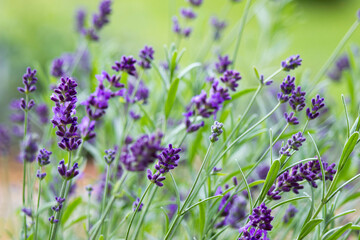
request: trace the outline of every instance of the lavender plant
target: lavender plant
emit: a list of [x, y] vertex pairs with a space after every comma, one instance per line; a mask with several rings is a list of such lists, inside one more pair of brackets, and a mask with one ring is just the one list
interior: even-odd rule
[[[190, 41], [200, 28], [199, 19], [205, 16], [203, 0], [188, 0], [172, 19], [172, 30], [175, 42], [165, 47], [165, 64], [158, 49], [145, 45], [139, 52], [138, 58], [118, 51], [119, 57], [111, 56], [105, 60], [92, 60], [90, 43], [103, 45], [100, 31], [111, 22], [112, 0], [102, 0], [90, 23], [85, 10], [77, 10], [75, 27], [82, 38], [75, 53], [55, 58], [49, 67], [49, 73], [57, 83], [51, 87], [52, 95], [43, 88], [34, 94], [38, 80], [35, 70], [28, 68], [23, 78], [24, 87], [17, 89], [26, 96], [12, 105], [24, 112], [11, 117], [23, 125], [19, 159], [24, 164], [22, 202], [22, 229], [18, 235], [22, 239], [247, 239], [349, 239], [357, 234], [360, 220], [357, 207], [359, 169], [357, 148], [360, 126], [356, 78], [360, 68], [359, 61], [340, 52], [360, 23], [359, 16], [324, 65], [316, 75], [308, 77], [301, 73], [304, 59], [295, 54], [281, 61], [259, 62], [259, 69], [255, 68], [252, 75], [248, 62], [241, 58], [240, 44], [246, 36], [247, 21], [257, 13], [257, 5], [247, 0], [238, 24], [212, 16], [208, 31], [212, 38], [206, 54], [187, 53], [180, 45]], [[352, 71], [349, 86], [342, 97], [342, 102], [330, 95], [320, 82], [326, 82], [329, 78], [339, 81], [345, 71]], [[0, 127], [0, 151], [5, 155], [9, 147], [8, 131]], [[221, 44], [226, 35], [226, 28], [233, 25], [239, 28], [228, 47]], [[344, 114], [337, 114], [336, 102], [343, 104]], [[227, 1], [235, 9], [240, 1]], [[346, 94], [350, 95], [351, 108], [347, 106]], [[189, 63], [182, 59], [183, 54], [191, 59]], [[280, 7], [261, 1], [264, 6]], [[35, 98], [37, 103], [36, 111], [31, 111], [35, 104]], [[35, 202], [34, 191], [38, 194]]]

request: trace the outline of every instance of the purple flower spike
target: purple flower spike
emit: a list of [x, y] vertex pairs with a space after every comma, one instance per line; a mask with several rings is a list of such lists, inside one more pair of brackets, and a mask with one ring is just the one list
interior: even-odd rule
[[[300, 189], [305, 188], [299, 183], [306, 179], [310, 183], [312, 187], [317, 188], [317, 185], [315, 181], [322, 178], [322, 174], [319, 160], [314, 160], [304, 164], [301, 163], [293, 167], [282, 174], [278, 177], [276, 181], [270, 189], [267, 195], [269, 199], [277, 200], [281, 199], [280, 193], [293, 191], [296, 194], [298, 194]], [[333, 176], [336, 172], [334, 163], [330, 165], [326, 162], [322, 160], [323, 167], [325, 172], [325, 180], [333, 181]]]
[[314, 97], [311, 101], [312, 105], [312, 109], [308, 108], [306, 109], [306, 113], [309, 120], [311, 120], [315, 119], [320, 115], [319, 110], [323, 108], [325, 106], [324, 99], [325, 98], [321, 98], [318, 94], [315, 99]]
[[46, 175], [45, 171], [44, 173], [39, 172], [41, 171], [39, 170], [37, 170], [37, 172], [36, 177], [40, 180], [44, 179]]
[[161, 172], [156, 172], [154, 175], [150, 169], [148, 169], [147, 172], [147, 176], [149, 180], [157, 185], [157, 186], [162, 187], [163, 185], [162, 180], [163, 182], [166, 178], [159, 173]]
[[139, 56], [140, 60], [141, 59], [139, 63], [138, 64], [144, 69], [150, 69], [151, 67], [151, 62], [153, 61], [154, 57], [153, 58], [154, 51], [152, 47], [150, 46], [146, 46], [140, 51]]
[[116, 146], [114, 146], [114, 149], [111, 149], [105, 150], [105, 154], [106, 154], [104, 157], [106, 163], [109, 165], [114, 161], [118, 150], [118, 147]]
[[59, 221], [57, 218], [56, 220], [54, 216], [50, 216], [52, 217], [48, 217], [50, 218], [48, 219], [51, 224], [55, 224], [59, 222]]
[[131, 56], [122, 56], [122, 57], [120, 62], [116, 61], [114, 66], [111, 68], [117, 72], [122, 71], [126, 72], [130, 75], [137, 77], [137, 74], [135, 66], [136, 60]]
[[46, 104], [39, 104], [36, 108], [36, 112], [39, 117], [40, 122], [43, 124], [47, 124], [49, 120], [48, 117], [49, 119], [49, 113], [48, 108]]
[[36, 90], [36, 86], [35, 85], [38, 79], [37, 80], [36, 73], [37, 72], [34, 68], [33, 72], [30, 67], [28, 67], [25, 74], [23, 76], [23, 80], [24, 88], [18, 88], [18, 90], [20, 93], [24, 93], [27, 94]]
[[63, 67], [64, 67], [64, 60], [61, 58], [56, 58], [58, 59], [54, 59], [52, 63], [51, 70], [51, 75], [55, 77], [63, 77], [65, 74]]
[[32, 212], [31, 208], [22, 208], [21, 210], [26, 216], [31, 217], [32, 217]]
[[284, 61], [282, 61], [281, 65], [284, 71], [288, 71], [293, 70], [299, 66], [300, 66], [302, 62], [302, 58], [301, 60], [300, 55], [295, 55], [290, 57]]
[[[133, 211], [137, 211], [136, 210], [140, 202], [140, 198], [136, 198], [136, 199], [133, 203]], [[141, 211], [144, 204], [142, 203], [141, 203], [138, 209], [138, 213], [139, 212]]]
[[295, 116], [293, 115], [295, 115], [294, 112], [292, 112], [289, 114], [285, 112], [284, 115], [285, 118], [287, 123], [291, 125], [295, 125], [299, 124], [298, 118]]
[[215, 63], [215, 67], [218, 73], [221, 74], [225, 72], [229, 67], [232, 63], [233, 62], [229, 60], [229, 56], [227, 55], [223, 56], [223, 57], [219, 55], [218, 58], [219, 61]]
[[270, 169], [270, 166], [268, 165], [262, 165], [257, 169], [257, 173], [259, 177], [259, 178], [265, 180]]
[[218, 141], [218, 137], [223, 133], [222, 128], [223, 128], [223, 124], [217, 121], [215, 121], [213, 125], [211, 127], [211, 131], [212, 133], [209, 138], [212, 143], [213, 141], [213, 143], [217, 141]]
[[50, 160], [49, 159], [52, 153], [53, 152], [47, 151], [45, 148], [40, 150], [38, 155], [37, 158], [37, 159], [39, 166], [45, 166], [49, 164], [50, 164]]
[[174, 169], [178, 166], [178, 162], [180, 158], [179, 152], [182, 150], [179, 148], [173, 148], [172, 144], [169, 144], [168, 148], [163, 149], [163, 150], [159, 156], [159, 160], [157, 164], [155, 165], [155, 169], [159, 171], [162, 174], [164, 174], [168, 172], [173, 169]]
[[181, 28], [179, 24], [178, 20], [176, 16], [175, 15], [172, 19], [173, 25], [172, 29], [174, 33], [179, 34], [181, 33]]
[[99, 8], [99, 13], [93, 15], [93, 24], [96, 29], [99, 30], [106, 24], [110, 21], [109, 20], [108, 18], [111, 13], [111, 3], [113, 3], [109, 0], [104, 0], [100, 3]]
[[306, 139], [307, 138], [303, 137], [302, 132], [297, 132], [299, 133], [294, 134], [291, 139], [288, 139], [287, 143], [281, 149], [279, 153], [281, 154], [279, 155], [291, 156], [291, 150], [298, 151], [299, 149], [302, 145], [302, 143], [306, 141]]
[[86, 12], [82, 9], [78, 9], [80, 10], [77, 10], [76, 15], [76, 30], [81, 34], [86, 34], [85, 23], [86, 16]]
[[238, 239], [240, 240], [264, 239], [268, 239], [267, 236], [267, 232], [272, 230], [273, 226], [271, 224], [273, 218], [271, 215], [271, 209], [268, 209], [265, 205], [265, 203], [262, 203], [261, 205], [255, 208], [254, 208], [252, 213], [249, 217], [249, 222], [242, 228], [240, 228], [239, 232], [243, 233], [243, 236]]
[[301, 91], [301, 87], [299, 86], [298, 85], [297, 89], [292, 92], [292, 94], [289, 99], [289, 103], [293, 110], [299, 112], [304, 108], [306, 104], [305, 101], [305, 97], [306, 93], [305, 91]]
[[102, 79], [98, 81], [103, 82], [105, 80], [110, 83], [111, 88], [112, 87], [119, 88], [123, 88], [125, 85], [121, 83], [120, 82], [120, 77], [115, 76], [117, 75], [110, 76], [107, 72], [104, 71], [103, 70], [102, 75], [97, 75], [97, 78], [100, 79]]
[[203, 0], [188, 0], [188, 1], [192, 6], [197, 7], [198, 7], [202, 4]]
[[21, 146], [20, 159], [25, 162], [32, 162], [35, 160], [37, 151], [38, 151], [37, 138], [37, 137], [33, 135], [29, 135], [22, 143]]
[[82, 138], [84, 141], [88, 141], [96, 137], [95, 128], [96, 121], [94, 120], [90, 120], [88, 116], [84, 116], [80, 124], [79, 125], [80, 135], [81, 133]]
[[61, 160], [59, 163], [58, 167], [58, 171], [61, 177], [62, 177], [67, 180], [69, 180], [75, 177], [79, 174], [79, 171], [76, 169], [80, 168], [78, 167], [78, 163], [74, 163], [72, 167], [68, 169], [66, 165], [65, 167], [65, 163], [64, 160]]
[[283, 103], [288, 101], [290, 97], [290, 95], [293, 91], [295, 88], [295, 77], [291, 77], [289, 74], [283, 81], [280, 85], [280, 89], [281, 91], [282, 92], [278, 93], [277, 97], [280, 102]]
[[284, 223], [288, 223], [291, 218], [293, 218], [298, 211], [298, 209], [293, 205], [291, 203], [286, 211], [285, 215], [283, 217], [283, 221]]
[[225, 83], [227, 87], [231, 89], [232, 91], [236, 91], [237, 86], [238, 88], [238, 84], [237, 82], [242, 79], [239, 72], [231, 70], [227, 70], [221, 78], [220, 76], [220, 80], [224, 83]]
[[213, 27], [214, 31], [214, 40], [219, 40], [221, 36], [221, 32], [224, 30], [227, 25], [225, 21], [222, 21], [217, 18], [218, 17], [213, 16], [210, 21], [210, 23]]
[[180, 13], [185, 19], [192, 19], [196, 18], [196, 15], [194, 11], [190, 8], [181, 8]]

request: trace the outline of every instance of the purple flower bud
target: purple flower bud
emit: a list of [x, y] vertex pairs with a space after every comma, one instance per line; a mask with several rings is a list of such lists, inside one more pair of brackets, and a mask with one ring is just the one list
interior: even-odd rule
[[196, 15], [194, 11], [190, 8], [181, 8], [180, 13], [184, 18], [188, 19], [192, 19], [196, 18]]
[[218, 138], [222, 133], [223, 124], [217, 121], [215, 121], [213, 125], [211, 127], [211, 131], [212, 133], [209, 138], [210, 138], [210, 141], [214, 143], [214, 142], [218, 141]]
[[27, 216], [32, 218], [32, 212], [31, 208], [22, 208], [21, 211]]
[[[136, 198], [136, 199], [133, 203], [133, 211], [137, 211], [136, 210], [140, 202], [140, 198]], [[142, 203], [141, 203], [138, 209], [138, 213], [139, 212], [141, 211], [144, 204]]]
[[52, 217], [48, 217], [50, 218], [48, 219], [51, 224], [54, 224], [55, 222], [55, 224], [59, 222], [59, 221], [57, 218], [56, 220], [54, 216], [50, 216]]
[[157, 171], [157, 172], [153, 174], [151, 170], [149, 168], [147, 171], [147, 176], [149, 180], [157, 185], [157, 186], [162, 187], [163, 185], [162, 181], [166, 180], [165, 179], [165, 177], [161, 175], [161, 173]]
[[299, 112], [304, 108], [306, 104], [305, 103], [305, 97], [306, 93], [305, 91], [301, 91], [301, 87], [299, 85], [296, 90], [293, 90], [291, 95], [289, 99], [289, 103], [293, 110]]
[[153, 58], [154, 51], [152, 47], [146, 46], [140, 51], [139, 56], [140, 60], [141, 59], [139, 63], [138, 64], [144, 69], [150, 69], [151, 67], [151, 62], [153, 61], [154, 57]]
[[212, 18], [211, 16], [210, 23], [213, 27], [214, 31], [214, 40], [216, 40], [220, 39], [221, 35], [221, 32], [224, 30], [227, 25], [225, 21], [222, 21], [217, 18], [218, 17], [213, 16]]
[[158, 158], [159, 158], [159, 160], [157, 164], [155, 165], [155, 169], [159, 171], [162, 174], [164, 174], [168, 172], [173, 169], [174, 169], [178, 166], [178, 162], [180, 158], [179, 152], [182, 150], [179, 148], [173, 148], [172, 144], [169, 144], [168, 148], [164, 148]]
[[104, 157], [106, 163], [109, 165], [114, 161], [117, 154], [118, 148], [117, 146], [114, 146], [114, 149], [111, 149], [105, 150], [105, 154], [106, 154]]
[[237, 82], [242, 79], [239, 72], [231, 70], [227, 70], [221, 78], [220, 76], [220, 80], [229, 88], [233, 91], [236, 91], [237, 86], [238, 88], [238, 84]]
[[299, 66], [300, 66], [302, 62], [302, 58], [301, 60], [300, 55], [293, 55], [295, 56], [291, 56], [284, 61], [282, 61], [281, 65], [284, 71], [288, 71], [293, 70]]
[[59, 163], [58, 167], [58, 171], [61, 177], [67, 180], [69, 180], [75, 177], [79, 174], [79, 171], [76, 169], [80, 168], [78, 167], [78, 163], [74, 163], [72, 167], [68, 169], [66, 165], [65, 167], [65, 163], [64, 160], [61, 160]]
[[229, 67], [232, 63], [232, 61], [230, 61], [228, 55], [223, 56], [223, 57], [219, 55], [218, 58], [219, 61], [215, 63], [215, 67], [218, 73], [221, 74], [225, 72]]
[[311, 101], [312, 105], [312, 109], [308, 108], [306, 109], [306, 113], [309, 120], [311, 120], [315, 119], [320, 115], [319, 110], [323, 108], [325, 106], [324, 99], [325, 98], [320, 98], [320, 97], [318, 94], [315, 99], [314, 97]]
[[39, 180], [41, 180], [45, 178], [46, 174], [45, 172], [43, 173], [40, 172], [40, 170], [37, 170], [37, 174], [36, 175]]
[[286, 211], [285, 215], [283, 217], [283, 221], [284, 223], [288, 223], [291, 218], [293, 218], [298, 211], [294, 205], [290, 204], [287, 210]]
[[279, 153], [282, 155], [289, 156], [291, 156], [291, 150], [298, 151], [299, 149], [302, 145], [302, 143], [306, 141], [306, 139], [307, 138], [303, 137], [302, 132], [298, 132], [298, 133], [293, 135], [291, 139], [288, 139], [288, 140], [284, 147], [282, 147]]
[[188, 1], [192, 6], [197, 7], [198, 7], [202, 4], [203, 0], [188, 0]]
[[295, 115], [294, 112], [292, 112], [289, 114], [285, 112], [284, 115], [286, 122], [291, 125], [295, 125], [299, 124], [298, 118], [295, 116], [293, 115]]
[[137, 74], [135, 66], [136, 60], [131, 56], [122, 56], [121, 60], [120, 62], [116, 61], [114, 66], [112, 66], [112, 69], [118, 72], [121, 71], [127, 72], [130, 75], [137, 77]]
[[50, 160], [49, 159], [52, 153], [53, 152], [47, 151], [45, 148], [40, 150], [38, 155], [37, 158], [37, 159], [39, 166], [44, 166], [50, 164]]

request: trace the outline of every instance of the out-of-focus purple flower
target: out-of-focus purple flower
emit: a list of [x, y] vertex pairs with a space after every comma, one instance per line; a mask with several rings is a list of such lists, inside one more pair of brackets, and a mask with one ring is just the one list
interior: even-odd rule
[[[129, 103], [133, 103], [141, 101], [145, 104], [147, 103], [147, 100], [149, 96], [149, 90], [145, 84], [141, 79], [139, 83], [134, 83], [133, 81], [128, 81], [128, 87], [127, 92], [126, 92], [124, 97], [127, 102]], [[135, 90], [136, 88], [136, 92], [135, 94], [133, 93]]]
[[32, 209], [30, 208], [22, 208], [21, 211], [27, 216], [32, 218]]
[[58, 212], [62, 209], [64, 201], [65, 201], [65, 198], [57, 197], [55, 197], [56, 203], [56, 205], [51, 208], [54, 212]]
[[29, 162], [33, 162], [35, 160], [37, 151], [38, 151], [37, 137], [35, 135], [29, 134], [21, 144], [21, 146], [20, 159], [25, 162], [25, 161]]
[[63, 68], [64, 68], [64, 60], [61, 58], [57, 58], [53, 60], [51, 68], [51, 75], [55, 77], [63, 77], [65, 74], [65, 72]]
[[133, 203], [133, 211], [137, 211], [135, 210], [138, 208], [137, 212], [138, 211], [139, 213], [141, 211], [144, 204], [142, 202], [139, 207], [139, 209], [138, 207], [138, 206], [140, 202], [140, 198], [136, 198], [136, 199]]
[[302, 132], [298, 132], [291, 137], [293, 138], [288, 139], [287, 143], [281, 149], [279, 153], [281, 154], [279, 155], [291, 156], [291, 150], [298, 151], [299, 149], [302, 145], [302, 143], [306, 141], [306, 139], [302, 134]]
[[188, 1], [192, 6], [197, 7], [198, 7], [202, 4], [203, 0], [188, 0]]
[[42, 103], [43, 104], [39, 104], [36, 108], [36, 111], [38, 116], [41, 123], [44, 124], [48, 123], [49, 119], [48, 120], [49, 114], [48, 108], [46, 104]]
[[104, 157], [106, 163], [109, 165], [114, 161], [118, 150], [118, 147], [116, 146], [115, 145], [113, 149], [111, 149], [105, 150], [105, 154], [106, 154]]
[[0, 124], [0, 153], [1, 155], [5, 155], [9, 152], [11, 144], [11, 138], [6, 126]]
[[146, 46], [140, 51], [139, 56], [140, 60], [141, 59], [138, 63], [143, 69], [150, 69], [151, 67], [151, 62], [153, 61], [154, 57], [153, 58], [154, 51], [152, 47], [150, 46]]
[[306, 93], [305, 91], [301, 91], [301, 87], [299, 86], [295, 89], [297, 90], [293, 90], [291, 95], [289, 99], [289, 103], [293, 110], [298, 112], [302, 110], [305, 106], [306, 105], [305, 101], [305, 97]]
[[293, 55], [295, 56], [291, 56], [284, 61], [282, 61], [281, 65], [284, 71], [288, 71], [293, 70], [299, 66], [300, 66], [302, 62], [302, 58], [301, 60], [300, 55]]
[[34, 68], [33, 72], [30, 67], [28, 67], [25, 74], [24, 74], [22, 78], [23, 80], [24, 87], [23, 88], [19, 87], [18, 90], [20, 93], [24, 93], [27, 94], [36, 90], [36, 86], [35, 85], [38, 79], [37, 80], [36, 73], [37, 72]]
[[284, 81], [280, 84], [280, 88], [281, 92], [277, 94], [277, 97], [280, 102], [283, 103], [288, 101], [290, 97], [290, 95], [293, 91], [295, 88], [295, 77], [291, 77], [289, 74], [287, 77], [282, 80]]
[[[322, 178], [322, 174], [319, 160], [314, 160], [304, 164], [301, 163], [293, 167], [285, 172], [279, 176], [267, 194], [269, 199], [277, 200], [281, 199], [281, 192], [288, 192], [292, 191], [296, 194], [298, 194], [300, 189], [304, 188], [301, 184], [300, 186], [301, 181], [306, 180], [310, 183], [312, 187], [317, 188], [317, 185], [315, 181]], [[335, 167], [335, 163], [330, 165], [322, 159], [322, 162], [325, 174], [325, 180], [333, 181], [333, 176], [336, 172]]]
[[295, 125], [299, 124], [298, 118], [295, 116], [294, 112], [291, 112], [289, 115], [286, 111], [284, 114], [284, 115], [286, 122], [291, 125]]
[[324, 99], [325, 98], [321, 98], [318, 94], [315, 99], [314, 97], [311, 101], [312, 105], [312, 109], [308, 108], [306, 109], [306, 113], [309, 120], [312, 120], [317, 118], [320, 114], [319, 110], [323, 108], [325, 106]]
[[220, 80], [229, 88], [233, 91], [236, 91], [237, 86], [238, 88], [238, 84], [237, 82], [242, 79], [239, 72], [232, 70], [227, 70], [221, 78], [220, 76]]
[[79, 171], [76, 169], [80, 168], [78, 167], [78, 163], [74, 163], [73, 166], [68, 168], [65, 164], [65, 161], [63, 160], [62, 159], [59, 163], [58, 167], [58, 171], [61, 177], [67, 180], [69, 180], [75, 177], [79, 174]]
[[169, 144], [168, 148], [164, 148], [158, 158], [159, 158], [159, 160], [155, 166], [155, 169], [159, 171], [162, 174], [164, 174], [168, 172], [173, 169], [174, 169], [178, 166], [178, 162], [180, 158], [179, 152], [182, 150], [179, 148], [173, 148], [172, 144]]
[[111, 0], [104, 0], [100, 3], [99, 8], [99, 13], [93, 15], [93, 23], [94, 27], [98, 30], [102, 28], [103, 26], [109, 22], [109, 20], [108, 18], [111, 13]]
[[357, 16], [359, 21], [360, 21], [360, 8], [357, 12]]
[[106, 72], [104, 71], [103, 70], [102, 75], [97, 75], [97, 78], [100, 79], [102, 79], [98, 81], [103, 82], [105, 80], [110, 83], [111, 88], [112, 87], [119, 88], [123, 88], [125, 85], [121, 83], [120, 82], [120, 77], [116, 76], [115, 74], [111, 76]]
[[218, 58], [218, 62], [215, 63], [215, 67], [218, 73], [221, 74], [225, 72], [229, 67], [232, 63], [233, 62], [229, 60], [229, 56], [228, 55], [222, 56], [219, 55]]
[[156, 184], [157, 186], [162, 187], [163, 185], [162, 181], [164, 181], [166, 179], [165, 176], [163, 176], [160, 172], [156, 171], [157, 172], [153, 174], [151, 170], [149, 169], [147, 169], [147, 178], [152, 182]]
[[86, 31], [85, 26], [86, 13], [85, 10], [81, 9], [78, 9], [76, 13], [76, 29], [79, 33], [84, 34], [85, 34]]
[[187, 37], [185, 38], [189, 37], [192, 31], [192, 28], [190, 27], [186, 27], [182, 28], [180, 25], [178, 20], [176, 16], [175, 15], [172, 19], [173, 25], [172, 29], [174, 33], [178, 34], [180, 36]]
[[190, 8], [181, 8], [180, 10], [180, 14], [183, 15], [181, 16], [187, 19], [192, 19], [196, 18], [196, 13]]
[[343, 71], [344, 71], [350, 68], [350, 63], [348, 55], [344, 54], [345, 55], [340, 56], [335, 63], [334, 67], [327, 73], [328, 77], [333, 80], [338, 81], [342, 76]]
[[257, 167], [257, 173], [260, 179], [264, 179], [265, 180], [269, 171], [270, 167], [269, 165], [260, 165], [258, 169]]
[[265, 83], [264, 75], [261, 74], [260, 77], [260, 81], [262, 85], [264, 85], [268, 86], [272, 84], [273, 82], [273, 80], [267, 80]]
[[88, 116], [84, 116], [80, 124], [79, 123], [79, 128], [81, 136], [84, 141], [88, 141], [94, 138], [95, 138], [96, 134], [94, 130], [95, 130], [95, 126], [96, 122], [95, 120], [90, 120]]
[[50, 218], [48, 219], [51, 224], [55, 224], [59, 222], [59, 221], [57, 218], [56, 220], [54, 216], [50, 216], [52, 217], [48, 217]]
[[122, 57], [120, 62], [116, 61], [114, 66], [111, 68], [117, 72], [122, 71], [126, 72], [130, 75], [137, 77], [137, 74], [135, 66], [136, 62], [136, 58], [135, 60], [132, 56], [122, 56]]
[[283, 217], [283, 221], [284, 223], [288, 223], [291, 218], [293, 218], [298, 211], [298, 209], [293, 205], [291, 203], [286, 211], [285, 215]]
[[227, 25], [225, 21], [222, 21], [217, 18], [218, 17], [212, 16], [210, 20], [210, 24], [213, 26], [214, 30], [214, 40], [216, 40], [220, 39], [221, 35], [221, 33], [225, 28]]
[[120, 160], [128, 171], [143, 171], [147, 168], [149, 164], [153, 163], [158, 157], [158, 151], [162, 150], [161, 144], [161, 140], [164, 134], [158, 132], [150, 135], [144, 135], [137, 139], [131, 146], [127, 145], [124, 146], [121, 153]]
[[38, 155], [37, 156], [38, 165], [41, 166], [45, 166], [49, 164], [50, 164], [50, 157], [52, 153], [53, 152], [48, 151], [44, 148], [40, 150]]
[[210, 140], [210, 141], [214, 143], [214, 142], [218, 141], [218, 137], [223, 133], [222, 127], [223, 129], [223, 124], [217, 121], [215, 121], [213, 125], [211, 127], [211, 133], [212, 133], [209, 138]]
[[222, 171], [222, 168], [220, 168], [214, 167], [212, 171], [212, 173], [216, 173]]
[[45, 172], [43, 173], [42, 174], [40, 170], [37, 170], [37, 172], [36, 177], [40, 180], [44, 179], [46, 177], [46, 173]]
[[191, 111], [188, 112], [183, 114], [183, 115], [185, 118], [185, 124], [186, 130], [188, 133], [195, 132], [200, 128], [204, 126], [204, 121], [200, 121], [202, 122], [196, 124], [191, 122], [190, 117], [194, 116], [193, 115], [193, 112]]
[[92, 193], [94, 189], [92, 185], [90, 184], [86, 186], [85, 189], [88, 193], [89, 196], [91, 196], [91, 192]]
[[130, 117], [135, 121], [141, 118], [141, 115], [136, 113], [135, 112], [131, 110], [129, 113]]
[[69, 151], [76, 150], [81, 143], [81, 139], [78, 134], [78, 128], [77, 117], [75, 116], [76, 110], [75, 110], [77, 99], [76, 95], [77, 93], [76, 89], [77, 85], [76, 81], [69, 78], [60, 78], [61, 82], [55, 90], [50, 99], [55, 102], [55, 107], [53, 108], [54, 116], [52, 120], [53, 126], [58, 128], [58, 131], [56, 131], [56, 135], [60, 137], [62, 141], [58, 142], [59, 147], [65, 150]]
[[243, 240], [262, 239], [267, 240], [267, 232], [272, 230], [273, 226], [271, 224], [273, 218], [271, 215], [271, 210], [266, 207], [265, 203], [262, 203], [261, 205], [255, 208], [254, 208], [252, 213], [249, 217], [249, 221], [244, 227], [239, 229], [239, 232], [244, 234], [239, 238], [239, 240]]

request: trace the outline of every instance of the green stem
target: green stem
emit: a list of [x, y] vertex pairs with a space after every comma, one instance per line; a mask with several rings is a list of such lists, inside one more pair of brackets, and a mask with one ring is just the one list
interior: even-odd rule
[[[26, 206], [25, 194], [26, 188], [26, 178], [27, 166], [27, 162], [24, 158], [23, 160], [24, 164], [23, 171], [23, 181], [22, 198], [23, 208], [27, 207]], [[24, 132], [23, 141], [25, 141], [26, 140], [28, 124], [28, 111], [26, 108], [24, 111], [25, 115], [24, 122]], [[27, 239], [27, 229], [26, 214], [24, 214], [23, 221], [24, 234], [24, 238]], [[28, 94], [26, 94], [25, 97], [26, 97], [26, 101], [25, 102], [27, 106], [28, 100]]]
[[[105, 207], [106, 198], [107, 194], [108, 184], [110, 176], [110, 166], [111, 165], [107, 164], [106, 175], [105, 186], [103, 196], [102, 203], [100, 211], [100, 215], [101, 215], [103, 210]], [[104, 231], [106, 228], [106, 220], [103, 225], [102, 223], [101, 233], [102, 231], [106, 237], [106, 233]]]
[[88, 237], [89, 239], [90, 230], [90, 226], [91, 228], [90, 223], [90, 219], [91, 215], [90, 214], [91, 198], [91, 192], [89, 192], [88, 197], [88, 206], [87, 213], [88, 217], [87, 215], [88, 220], [87, 218], [88, 222], [88, 227], [87, 234], [88, 232]]
[[152, 182], [150, 182], [140, 199], [140, 200], [134, 212], [130, 221], [130, 223], [128, 227], [125, 239], [126, 240], [129, 238], [129, 235], [131, 228], [133, 222], [137, 212], [138, 212], [139, 207], [140, 209], [141, 204], [143, 201], [147, 193], [150, 188], [154, 183]]
[[[36, 221], [35, 234], [34, 239], [37, 240], [38, 230], [38, 226], [39, 210], [40, 203], [41, 191], [41, 185], [42, 179], [39, 179], [39, 187], [38, 198], [37, 202], [36, 217]], [[40, 170], [41, 172], [41, 168], [40, 166]]]
[[244, 11], [240, 24], [239, 32], [238, 35], [235, 47], [235, 51], [234, 52], [232, 66], [235, 67], [236, 59], [237, 61], [237, 56], [240, 45], [240, 44], [242, 37], [244, 29], [245, 24], [246, 22], [250, 7], [251, 3], [251, 0], [247, 0], [244, 10]]
[[190, 191], [181, 208], [177, 213], [174, 220], [173, 220], [172, 224], [169, 229], [164, 239], [165, 240], [169, 239], [170, 236], [171, 238], [172, 231], [174, 231], [176, 230], [175, 223], [176, 225], [176, 226], [181, 222], [177, 223], [176, 223], [180, 216], [190, 199], [198, 181], [202, 171], [208, 160], [209, 159], [210, 151], [212, 147], [213, 143], [211, 142], [208, 148], [205, 156], [204, 159], [193, 184]]

